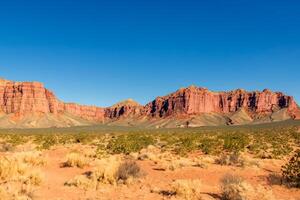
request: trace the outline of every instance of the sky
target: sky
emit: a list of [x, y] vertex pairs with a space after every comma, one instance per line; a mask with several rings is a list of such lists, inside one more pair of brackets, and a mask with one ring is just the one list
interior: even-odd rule
[[47, 88], [55, 92], [58, 98], [67, 102], [76, 102], [89, 105], [109, 106], [121, 100], [131, 98], [143, 104], [150, 102], [156, 97], [165, 95], [180, 88], [195, 85], [207, 88], [214, 91], [242, 88], [248, 90], [260, 90], [267, 88], [294, 96], [299, 104], [300, 102], [300, 1], [295, 0], [159, 0], [25, 0], [0, 1], [0, 77], [17, 81], [36, 81], [43, 82]]

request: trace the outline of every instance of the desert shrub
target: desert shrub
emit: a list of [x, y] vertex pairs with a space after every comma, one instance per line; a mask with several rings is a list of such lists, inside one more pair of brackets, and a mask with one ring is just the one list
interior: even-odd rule
[[195, 150], [198, 149], [198, 146], [196, 138], [191, 136], [185, 136], [187, 137], [179, 138], [178, 137], [178, 141], [175, 148], [175, 152], [180, 155], [186, 155], [186, 154]]
[[91, 188], [97, 189], [100, 184], [114, 184], [112, 185], [119, 184], [128, 183], [132, 180], [141, 176], [142, 175], [140, 167], [133, 161], [124, 161], [118, 156], [111, 156], [111, 157], [98, 160], [98, 162], [93, 170], [83, 175], [78, 176], [65, 183], [65, 185], [70, 186], [74, 186], [84, 188], [84, 189]]
[[293, 138], [295, 141], [295, 143], [300, 145], [300, 131], [298, 130], [292, 130], [291, 134]]
[[24, 152], [16, 153], [15, 156], [22, 162], [28, 164], [32, 166], [42, 166], [46, 164], [46, 161], [41, 152], [37, 151], [27, 151], [29, 152]]
[[253, 140], [250, 145], [247, 146], [248, 149], [250, 153], [251, 153], [259, 157], [259, 158], [263, 158], [262, 152], [267, 152], [268, 148], [269, 148], [267, 143], [265, 142], [264, 141], [262, 136], [260, 139], [258, 138], [253, 139]]
[[122, 160], [120, 156], [110, 156], [110, 157], [103, 159], [99, 160], [94, 169], [89, 175], [88, 177], [94, 182], [98, 182], [112, 184], [116, 184], [117, 182], [116, 175], [121, 164], [122, 164]]
[[90, 188], [94, 188], [95, 190], [96, 184], [95, 182], [91, 182], [93, 181], [85, 175], [79, 175], [70, 180], [64, 183], [66, 184], [63, 185], [68, 186], [72, 186], [81, 188], [86, 190]]
[[35, 169], [31, 169], [27, 174], [25, 179], [24, 179], [23, 183], [27, 185], [32, 185], [37, 186], [41, 185], [41, 184], [43, 180], [43, 175], [41, 171]]
[[9, 152], [10, 150], [10, 152], [14, 150], [15, 148], [12, 144], [8, 143], [4, 143], [0, 144], [0, 152]]
[[10, 155], [12, 156], [5, 156], [0, 158], [0, 179], [1, 181], [6, 183], [13, 182], [19, 182], [26, 185], [40, 185], [43, 179], [42, 173], [31, 165], [26, 163], [21, 159], [14, 155]]
[[275, 144], [275, 141], [272, 145], [272, 149], [271, 153], [273, 158], [282, 158], [280, 157], [288, 155], [292, 152], [293, 148], [288, 143], [284, 142], [276, 142]]
[[11, 184], [2, 184], [4, 185], [0, 185], [0, 199], [3, 200], [31, 200], [36, 199], [33, 192], [33, 189], [30, 187], [22, 185], [22, 187]]
[[255, 188], [251, 185], [242, 179], [241, 177], [229, 174], [226, 174], [221, 180], [221, 199], [224, 200], [253, 200], [257, 199], [262, 200], [275, 200], [272, 190], [269, 190], [259, 185]]
[[172, 183], [172, 189], [176, 195], [186, 200], [199, 200], [201, 199], [200, 194], [201, 187], [202, 185], [200, 180], [192, 180], [180, 179], [182, 180], [177, 180]]
[[173, 148], [177, 144], [179, 139], [177, 135], [163, 134], [158, 136], [159, 140], [165, 144], [162, 148], [162, 149], [166, 149]]
[[226, 154], [222, 154], [219, 158], [218, 157], [215, 161], [216, 164], [225, 165], [239, 166], [243, 166], [244, 164], [244, 159], [241, 157], [239, 152], [232, 152], [234, 153]]
[[38, 146], [38, 149], [42, 150], [46, 149], [50, 149], [53, 146], [57, 144], [58, 144], [58, 136], [54, 135], [36, 135], [34, 140], [34, 144], [35, 142]]
[[118, 168], [118, 169], [116, 173], [116, 178], [117, 180], [126, 182], [129, 178], [136, 178], [141, 176], [141, 170], [140, 168], [135, 161], [126, 161], [122, 163], [121, 164]]
[[89, 134], [85, 133], [78, 133], [80, 134], [76, 134], [72, 137], [74, 137], [74, 142], [76, 143], [89, 144], [95, 139], [94, 135]]
[[57, 137], [57, 141], [54, 142], [54, 140], [52, 145], [50, 143], [50, 146], [55, 145], [55, 143], [61, 144], [64, 145], [66, 144], [70, 144], [74, 143], [74, 138], [72, 134], [62, 134]]
[[152, 145], [147, 146], [149, 147], [142, 149], [136, 156], [135, 153], [132, 153], [131, 156], [139, 160], [148, 160], [157, 161], [159, 156], [163, 156], [162, 155], [161, 149]]
[[223, 149], [229, 151], [240, 151], [244, 150], [244, 148], [248, 145], [249, 141], [249, 140], [246, 134], [238, 133], [233, 133], [231, 134], [226, 134], [222, 136], [222, 137], [224, 141]]
[[282, 176], [284, 181], [288, 184], [293, 187], [300, 187], [300, 150], [298, 150], [289, 161], [287, 164], [282, 167]]
[[28, 168], [24, 163], [19, 162], [18, 158], [5, 156], [0, 158], [0, 179], [3, 181], [11, 181], [18, 180], [19, 176], [24, 175]]
[[86, 157], [83, 156], [78, 153], [74, 152], [67, 154], [66, 159], [66, 160], [63, 165], [65, 167], [75, 167], [82, 168], [88, 165], [88, 161]]
[[206, 137], [208, 138], [204, 138], [201, 140], [199, 148], [201, 149], [203, 153], [208, 154], [213, 154], [217, 153], [220, 149], [221, 143], [221, 141], [216, 138], [212, 138]]
[[107, 147], [107, 144], [102, 143], [98, 143], [100, 144], [97, 144], [97, 147], [95, 153], [95, 157], [100, 158], [100, 159], [108, 156], [109, 154]]
[[280, 173], [273, 173], [269, 174], [269, 175], [267, 179], [269, 184], [272, 185], [281, 185], [282, 183], [282, 177]]
[[124, 153], [125, 154], [129, 154], [132, 152], [137, 152], [146, 147], [149, 145], [155, 144], [154, 143], [154, 141], [152, 137], [151, 136], [135, 134], [131, 134], [127, 135], [122, 135], [118, 136], [110, 141], [107, 146], [108, 151], [114, 154]]
[[13, 146], [15, 146], [27, 143], [30, 139], [30, 138], [25, 136], [16, 134], [11, 134], [13, 135], [10, 135], [6, 141], [8, 143], [12, 145]]
[[177, 157], [169, 157], [169, 159], [168, 160], [164, 159], [162, 159], [158, 162], [159, 166], [158, 169], [163, 170], [169, 170], [173, 171], [177, 169], [184, 168], [182, 167], [195, 166], [199, 167], [203, 166], [201, 162], [200, 161], [198, 162], [191, 160], [187, 158]]
[[221, 192], [222, 190], [221, 199], [224, 200], [242, 200], [247, 199], [247, 198], [246, 194], [247, 190], [251, 190], [253, 189], [250, 185], [246, 184], [242, 178], [241, 177], [229, 174], [226, 174], [221, 180]]

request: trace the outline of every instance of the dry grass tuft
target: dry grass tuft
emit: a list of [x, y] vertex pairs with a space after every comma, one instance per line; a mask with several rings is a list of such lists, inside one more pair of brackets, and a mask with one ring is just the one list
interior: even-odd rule
[[0, 177], [1, 181], [5, 182], [10, 181], [16, 181], [23, 175], [28, 171], [28, 166], [24, 163], [20, 162], [17, 158], [12, 156], [8, 157], [9, 156], [5, 156], [0, 158]]
[[30, 151], [26, 152], [22, 152], [18, 153], [15, 154], [17, 158], [18, 159], [22, 162], [23, 162], [32, 166], [44, 166], [46, 164], [46, 160], [45, 159], [40, 151]]
[[[41, 158], [40, 154], [29, 152], [25, 152], [23, 153], [18, 153], [12, 154], [8, 156], [4, 156], [0, 157], [0, 178], [1, 182], [0, 187], [0, 199], [5, 199], [9, 200], [14, 199], [19, 200], [24, 199], [28, 200], [33, 199], [33, 187], [41, 185], [43, 179], [43, 175], [39, 169], [35, 167], [44, 163]], [[37, 158], [37, 160], [34, 159]]]
[[257, 186], [255, 190], [249, 183], [248, 183], [241, 178], [241, 177], [229, 174], [226, 174], [221, 180], [221, 189], [222, 193], [221, 198], [223, 200], [257, 200], [255, 199], [264, 200], [275, 200], [275, 198], [273, 195], [272, 190], [268, 190], [265, 188], [261, 186]]
[[122, 162], [122, 158], [119, 156], [111, 156], [111, 157], [104, 159], [99, 160], [95, 168], [92, 172], [90, 176], [91, 179], [94, 180], [104, 183], [112, 184], [116, 184], [117, 182], [116, 175]]
[[18, 181], [29, 185], [40, 185], [44, 176], [42, 174], [38, 169], [32, 168], [32, 166], [27, 164], [21, 160], [18, 159], [18, 157], [10, 156], [11, 157], [6, 156], [0, 158], [0, 178], [2, 182]]
[[120, 164], [116, 173], [116, 178], [118, 181], [122, 181], [125, 182], [130, 179], [133, 178], [137, 178], [141, 176], [142, 175], [140, 167], [139, 167], [135, 161], [124, 161], [124, 162]]
[[81, 188], [85, 190], [89, 189], [90, 188], [94, 188], [96, 187], [96, 183], [94, 182], [85, 175], [79, 175], [70, 180], [65, 183], [66, 186], [73, 186]]
[[42, 184], [43, 178], [44, 178], [42, 173], [41, 171], [36, 169], [33, 169], [29, 171], [26, 174], [26, 176], [23, 182], [24, 184], [29, 185], [38, 186]]
[[241, 156], [240, 155], [238, 152], [233, 152], [235, 153], [227, 154], [223, 154], [218, 158], [215, 160], [216, 165], [217, 164], [223, 165], [236, 166], [244, 166], [245, 162], [244, 158]]
[[177, 180], [172, 183], [172, 188], [175, 194], [180, 197], [186, 200], [200, 200], [201, 198], [200, 193], [201, 185], [202, 185], [200, 180], [193, 180], [179, 179], [181, 180]]
[[80, 175], [65, 183], [68, 186], [74, 186], [84, 188], [84, 189], [91, 188], [97, 189], [100, 184], [110, 184], [114, 185], [119, 184], [127, 184], [134, 180], [142, 175], [140, 167], [133, 161], [123, 161], [120, 156], [111, 156], [111, 157], [99, 160], [98, 161], [94, 169], [90, 172], [86, 173], [86, 175]]
[[13, 149], [15, 149], [13, 145], [8, 143], [0, 143], [0, 152], [11, 152], [15, 150]]
[[253, 189], [251, 186], [244, 182], [244, 181], [241, 177], [232, 175], [230, 174], [226, 174], [221, 180], [221, 186], [222, 196], [222, 200], [241, 200], [246, 199], [246, 192]]
[[73, 167], [84, 168], [82, 167], [88, 166], [89, 163], [87, 158], [86, 157], [79, 154], [80, 153], [73, 152], [68, 154], [67, 154], [65, 163], [62, 165], [65, 167]]
[[158, 148], [151, 145], [146, 148], [147, 149], [143, 149], [137, 154], [131, 154], [132, 158], [136, 158], [139, 160], [149, 160], [153, 161], [156, 165], [155, 169], [160, 170], [169, 170], [173, 171], [184, 167], [202, 167], [203, 169], [207, 165], [203, 162], [202, 158], [192, 158], [182, 157], [178, 155], [176, 155], [168, 151], [163, 152]]
[[11, 184], [5, 184], [0, 186], [0, 199], [3, 200], [31, 200], [35, 199], [33, 187], [27, 185], [23, 185], [19, 186]]
[[[159, 155], [161, 154], [161, 150], [158, 148], [152, 145], [147, 146], [149, 147], [143, 149], [139, 152], [137, 156], [133, 156], [133, 157], [137, 157], [137, 159], [142, 160], [150, 160], [155, 161], [159, 159], [158, 156]], [[134, 155], [136, 154], [131, 154]]]

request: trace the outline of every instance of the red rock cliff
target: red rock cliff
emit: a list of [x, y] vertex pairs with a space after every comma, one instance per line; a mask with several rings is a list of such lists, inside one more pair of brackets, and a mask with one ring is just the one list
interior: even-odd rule
[[43, 84], [35, 82], [21, 82], [1, 81], [0, 88], [0, 105], [1, 111], [7, 114], [15, 113], [22, 114], [34, 112], [39, 113], [56, 113], [56, 99], [51, 92], [44, 88]]
[[20, 116], [35, 113], [50, 113], [56, 115], [63, 113], [69, 113], [75, 116], [88, 120], [101, 122], [112, 119], [117, 119], [127, 117], [159, 117], [195, 115], [203, 113], [217, 113], [226, 114], [235, 112], [242, 108], [248, 112], [253, 116], [257, 115], [268, 114], [281, 109], [287, 109], [291, 117], [298, 119], [300, 118], [300, 112], [296, 103], [292, 97], [279, 92], [272, 92], [269, 90], [249, 92], [242, 90], [236, 90], [228, 92], [212, 92], [204, 88], [200, 88], [192, 86], [188, 88], [181, 89], [169, 95], [163, 97], [159, 97], [145, 106], [142, 106], [132, 100], [122, 102], [110, 107], [104, 108], [93, 106], [85, 106], [72, 103], [65, 103], [58, 100], [52, 92], [44, 88], [43, 84], [36, 82], [13, 82], [0, 79], [0, 112], [7, 114], [14, 114]]
[[96, 121], [102, 121], [104, 118], [104, 108], [93, 106], [84, 106], [76, 104], [70, 103], [64, 103], [59, 101], [52, 92], [44, 88], [43, 84], [36, 82], [15, 82], [3, 80], [0, 80], [0, 108], [3, 113], [10, 114], [15, 114], [20, 116], [28, 114], [37, 113], [42, 113], [46, 114], [48, 113], [57, 114], [61, 113], [66, 112], [84, 119]]
[[178, 90], [176, 92], [166, 96], [157, 98], [153, 101], [145, 106], [144, 112], [151, 116], [164, 117], [172, 115], [179, 115], [186, 114], [184, 115], [194, 114], [209, 113], [213, 112], [226, 114], [237, 111], [242, 108], [254, 114], [267, 114], [277, 110], [285, 108], [292, 114], [298, 109], [293, 97], [287, 96], [280, 92], [272, 92], [268, 90], [251, 92], [247, 92], [243, 90], [236, 90], [228, 92], [212, 92], [204, 88], [200, 88], [192, 86], [191, 87]]
[[144, 107], [131, 99], [130, 99], [123, 101], [105, 109], [105, 117], [111, 119], [113, 119], [123, 117], [136, 116], [140, 116], [143, 108]]

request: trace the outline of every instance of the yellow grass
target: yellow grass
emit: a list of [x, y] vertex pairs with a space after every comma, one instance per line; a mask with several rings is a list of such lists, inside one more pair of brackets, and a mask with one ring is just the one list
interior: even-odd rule
[[268, 189], [265, 188], [259, 185], [254, 188], [253, 186], [245, 181], [240, 177], [228, 174], [222, 178], [221, 183], [222, 199], [225, 200], [244, 200], [242, 199], [249, 200], [275, 200], [275, 198], [273, 195], [272, 190]]
[[172, 188], [176, 195], [186, 200], [199, 200], [202, 198], [200, 197], [201, 187], [202, 185], [200, 180], [196, 180], [181, 179], [174, 181], [172, 184]]
[[66, 182], [66, 185], [80, 187], [84, 189], [92, 188], [97, 189], [100, 184], [110, 184], [115, 185], [119, 183], [126, 183], [126, 184], [130, 182], [139, 175], [139, 168], [135, 162], [124, 161], [121, 156], [109, 156], [111, 157], [100, 159], [102, 160], [97, 160], [95, 165], [92, 171], [86, 175], [80, 175]]
[[36, 166], [44, 164], [42, 157], [38, 152], [25, 152], [23, 153], [17, 153], [4, 156], [0, 156], [0, 178], [1, 182], [0, 187], [0, 199], [6, 200], [28, 200], [32, 199], [33, 193], [32, 187], [41, 185], [43, 180], [43, 175], [40, 170]]
[[67, 154], [66, 158], [66, 162], [64, 164], [65, 167], [77, 167], [82, 168], [88, 165], [89, 163], [88, 159], [84, 156], [78, 153], [74, 152]]
[[34, 166], [44, 166], [46, 163], [46, 159], [43, 157], [41, 152], [39, 151], [27, 151], [29, 152], [24, 152], [16, 153], [15, 155], [20, 161], [28, 164]]

